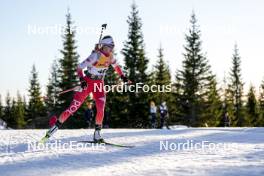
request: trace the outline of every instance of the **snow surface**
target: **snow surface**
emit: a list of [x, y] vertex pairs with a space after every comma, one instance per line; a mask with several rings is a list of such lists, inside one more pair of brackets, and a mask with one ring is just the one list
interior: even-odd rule
[[[52, 175], [67, 176], [93, 176], [118, 175], [122, 176], [151, 175], [217, 175], [239, 175], [264, 175], [264, 128], [175, 128], [173, 130], [129, 129], [103, 129], [103, 135], [107, 140], [116, 143], [136, 146], [133, 148], [122, 148], [110, 146], [87, 146], [84, 148], [59, 147], [41, 148], [34, 150], [28, 149], [28, 145], [35, 141], [38, 141], [44, 134], [46, 130], [0, 130], [0, 176], [29, 176], [33, 175], [42, 176]], [[58, 140], [62, 144], [66, 144], [72, 141], [90, 140], [93, 133], [93, 129], [82, 129], [80, 130], [59, 130], [48, 144], [54, 144]], [[193, 144], [200, 144], [206, 141], [215, 144], [225, 144], [229, 146], [219, 145], [215, 150], [206, 146], [186, 149], [182, 146], [175, 149], [176, 144], [186, 143], [191, 140]], [[172, 147], [167, 150], [164, 149], [165, 140]]]

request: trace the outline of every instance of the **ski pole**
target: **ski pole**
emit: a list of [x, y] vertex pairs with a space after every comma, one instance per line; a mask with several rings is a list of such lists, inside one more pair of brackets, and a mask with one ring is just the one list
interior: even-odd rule
[[76, 86], [72, 88], [68, 89], [58, 93], [58, 97], [59, 96], [65, 93], [72, 91], [77, 91], [81, 89], [81, 86], [77, 85], [79, 86]]
[[101, 31], [98, 44], [102, 43], [101, 42], [102, 36], [104, 29], [106, 29], [107, 24], [105, 23], [106, 24], [102, 24], [101, 27]]

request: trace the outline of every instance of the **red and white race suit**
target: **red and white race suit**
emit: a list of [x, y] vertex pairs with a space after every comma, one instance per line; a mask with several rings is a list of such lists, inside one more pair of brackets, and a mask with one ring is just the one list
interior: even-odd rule
[[[68, 119], [70, 115], [71, 115], [76, 112], [91, 92], [93, 94], [93, 98], [95, 101], [96, 106], [97, 110], [96, 119], [96, 124], [101, 125], [103, 121], [104, 114], [104, 110], [106, 99], [106, 95], [103, 89], [100, 92], [99, 89], [94, 89], [95, 85], [99, 85], [100, 84], [104, 85], [104, 80], [103, 80], [106, 72], [110, 65], [112, 66], [117, 73], [122, 77], [123, 73], [112, 54], [108, 55], [104, 54], [103, 52], [99, 50], [100, 51], [93, 51], [91, 55], [89, 57], [79, 64], [77, 70], [79, 77], [83, 77], [84, 79], [87, 83], [87, 88], [75, 93], [74, 96], [73, 100], [68, 108], [64, 111], [62, 113], [60, 116], [60, 122], [63, 122], [62, 123]], [[83, 73], [84, 69], [88, 69], [86, 74]]]

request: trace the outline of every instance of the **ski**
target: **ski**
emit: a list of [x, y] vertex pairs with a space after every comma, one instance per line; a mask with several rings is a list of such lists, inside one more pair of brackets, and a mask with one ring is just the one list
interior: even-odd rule
[[39, 142], [41, 144], [45, 144], [48, 140], [49, 138], [46, 134], [44, 137], [43, 136]]
[[136, 146], [131, 145], [127, 145], [119, 144], [108, 142], [103, 142], [89, 141], [80, 141], [78, 142], [85, 143], [99, 144], [103, 144], [116, 147], [130, 148], [134, 148]]

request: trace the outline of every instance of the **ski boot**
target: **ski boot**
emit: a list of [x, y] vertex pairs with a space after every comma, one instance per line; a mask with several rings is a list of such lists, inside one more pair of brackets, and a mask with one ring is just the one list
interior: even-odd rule
[[52, 116], [49, 123], [51, 127], [46, 133], [46, 135], [41, 139], [40, 143], [45, 143], [62, 125], [62, 123], [58, 121], [56, 116]]
[[97, 125], [96, 123], [95, 128], [94, 135], [93, 139], [95, 143], [104, 143], [105, 142], [100, 133], [102, 128], [102, 125]]

